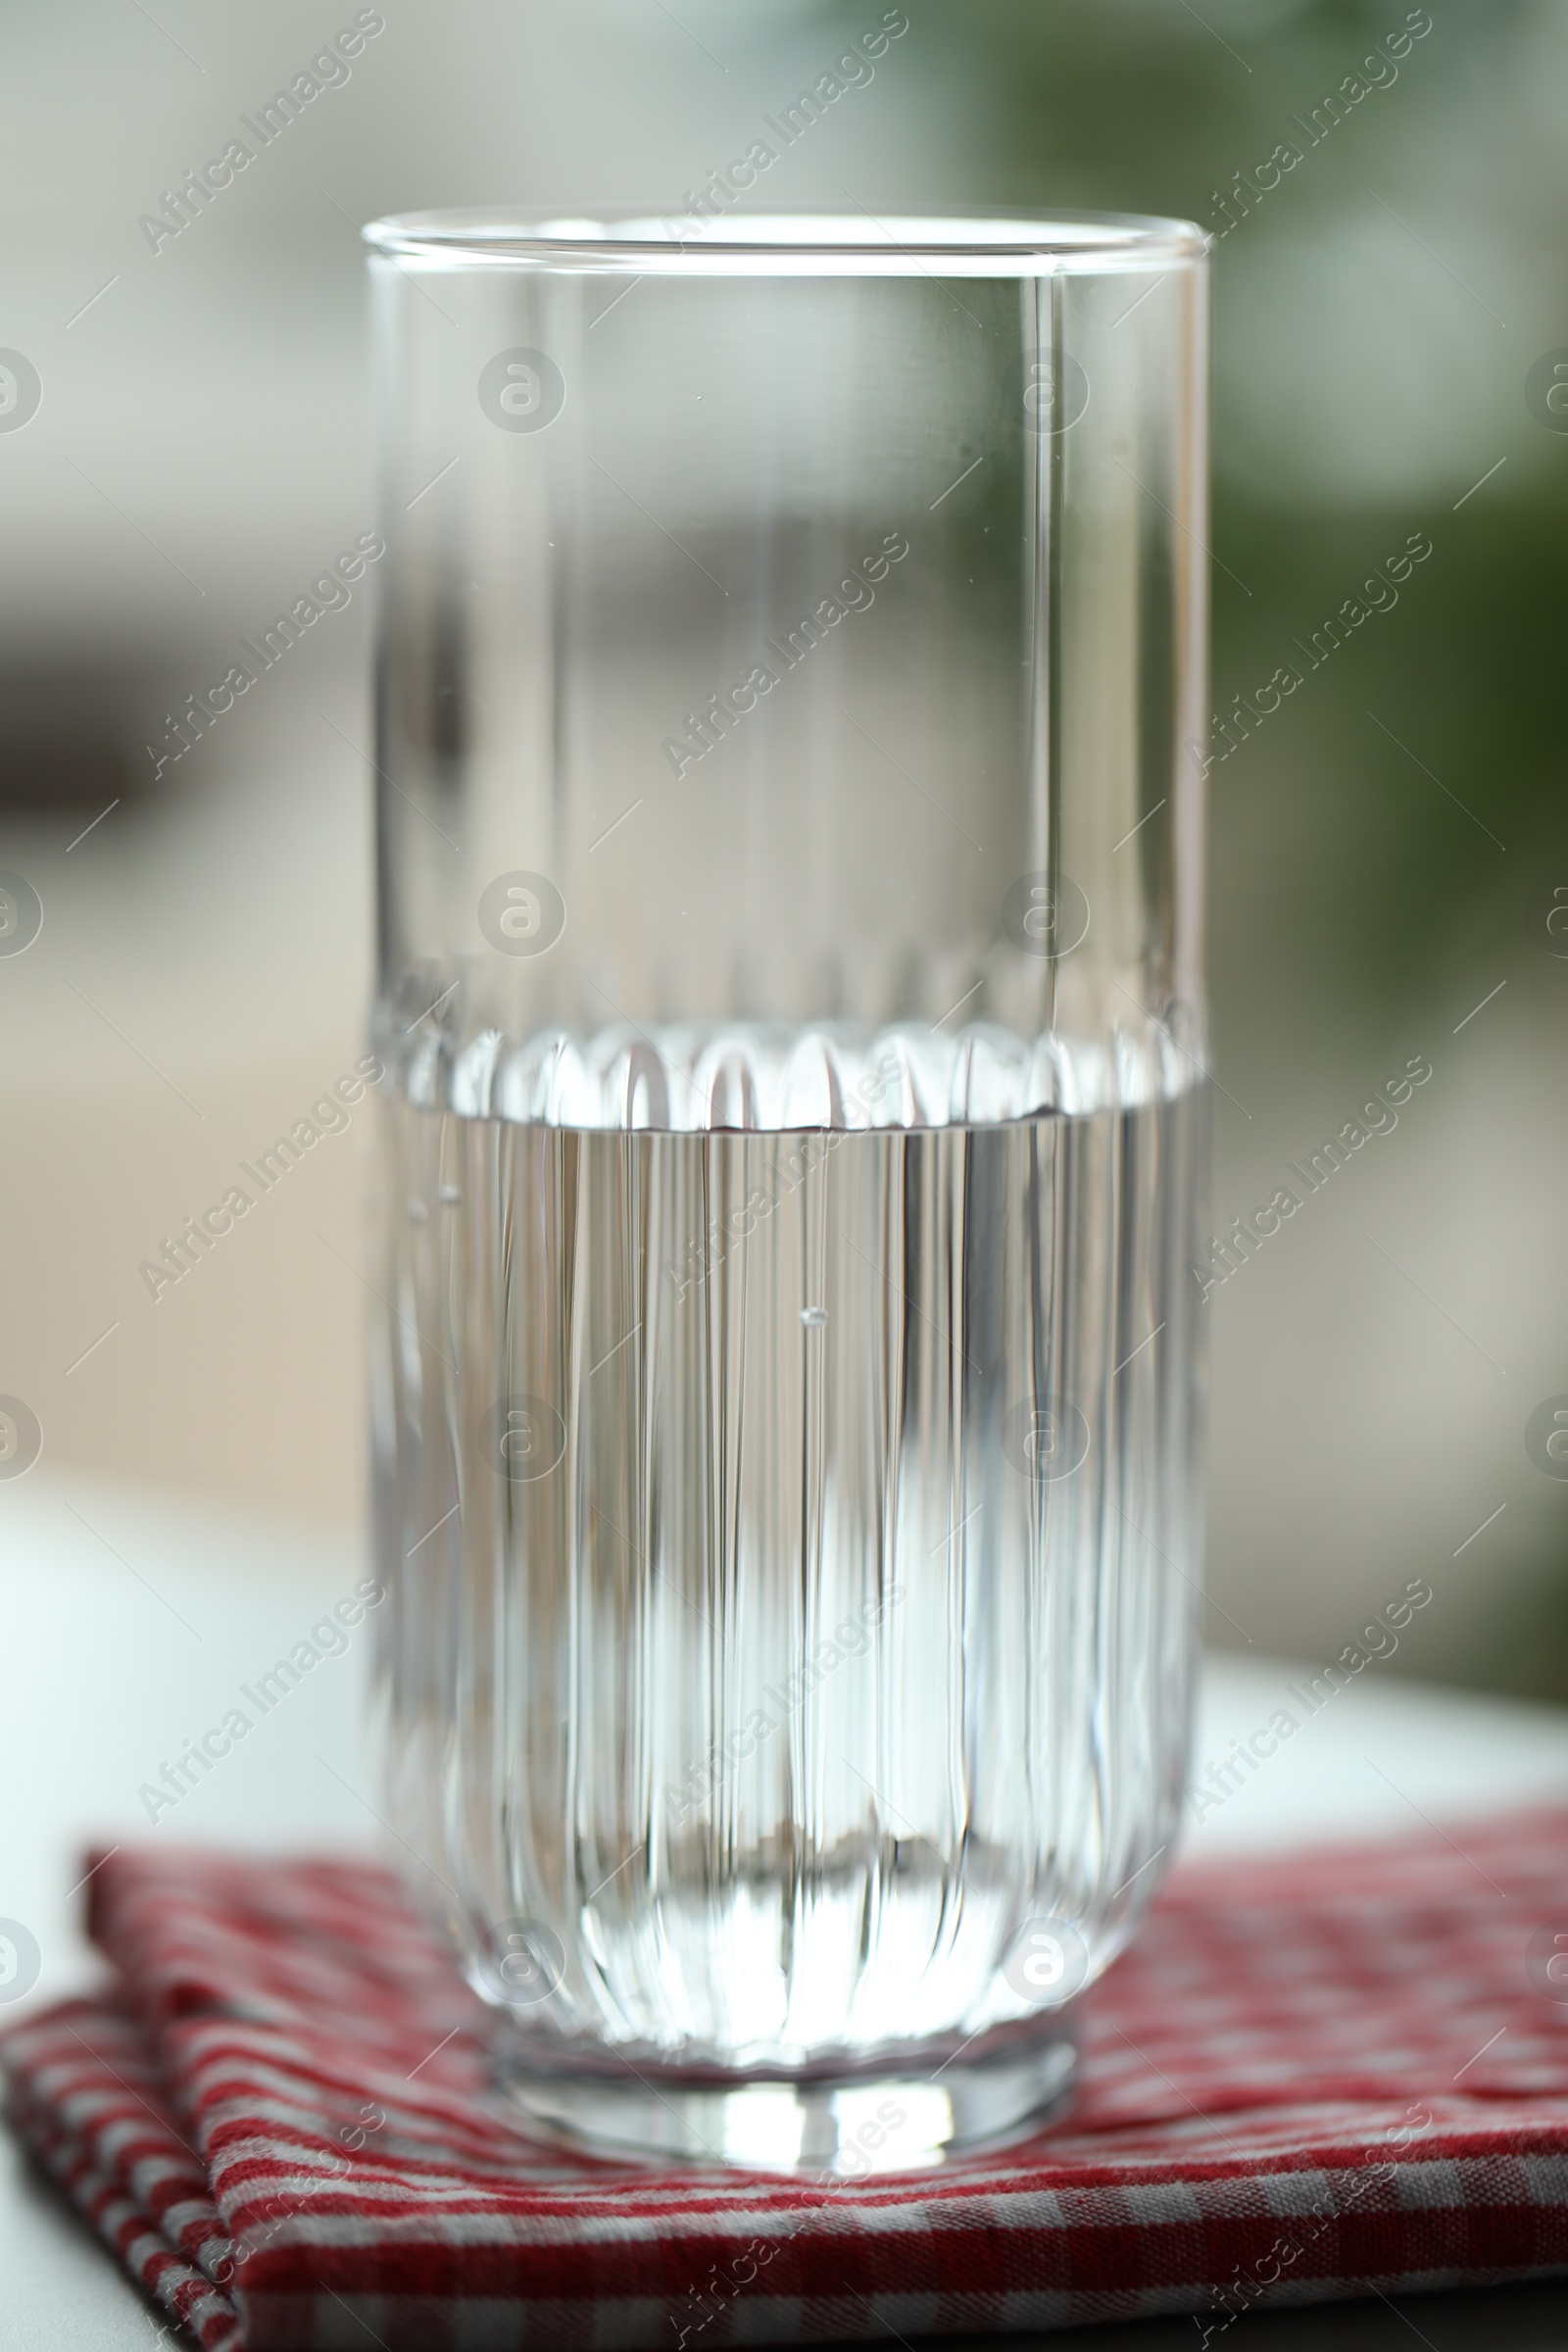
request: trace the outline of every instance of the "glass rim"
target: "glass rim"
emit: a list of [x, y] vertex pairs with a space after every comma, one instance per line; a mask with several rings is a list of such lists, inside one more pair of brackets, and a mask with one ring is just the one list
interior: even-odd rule
[[361, 234], [375, 256], [454, 268], [498, 266], [771, 274], [904, 274], [938, 270], [941, 274], [1038, 275], [1064, 270], [1167, 268], [1203, 259], [1212, 241], [1198, 224], [1176, 218], [1081, 212], [1001, 213], [991, 210], [849, 215], [739, 212], [709, 220], [695, 214], [603, 220], [509, 208], [475, 208], [392, 215], [365, 224]]

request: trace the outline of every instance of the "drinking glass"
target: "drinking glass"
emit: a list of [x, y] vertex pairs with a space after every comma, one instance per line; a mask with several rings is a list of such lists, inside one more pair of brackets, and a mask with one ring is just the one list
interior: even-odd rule
[[1071, 2092], [1076, 1997], [1133, 1934], [1175, 1835], [1186, 1759], [1200, 1547], [1200, 1216], [1204, 1145], [1205, 239], [1184, 222], [1061, 217], [590, 222], [476, 213], [388, 220], [368, 230], [379, 349], [382, 576], [377, 676], [379, 1051], [388, 1065], [374, 1422], [391, 1825], [494, 2017], [497, 2069], [531, 2130], [587, 2147], [836, 2175], [928, 2166], [1033, 2132]]

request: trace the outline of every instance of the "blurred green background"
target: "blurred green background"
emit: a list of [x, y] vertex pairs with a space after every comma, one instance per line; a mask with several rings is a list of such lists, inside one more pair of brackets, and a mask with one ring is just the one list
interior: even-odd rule
[[[1542, 1393], [1568, 1386], [1560, 1240], [1564, 1129], [1541, 1099], [1562, 1100], [1566, 966], [1544, 951], [1544, 917], [1568, 869], [1563, 725], [1568, 443], [1526, 399], [1531, 364], [1568, 338], [1561, 223], [1568, 187], [1568, 12], [1537, 4], [1417, 10], [1308, 0], [1203, 8], [1125, 0], [1093, 9], [982, 0], [959, 11], [913, 13], [977, 131], [962, 189], [968, 201], [1183, 213], [1214, 234], [1213, 680], [1217, 713], [1293, 662], [1304, 686], [1212, 773], [1212, 975], [1221, 1078], [1253, 1118], [1217, 1097], [1214, 1201], [1221, 1214], [1266, 1197], [1263, 1171], [1331, 1133], [1345, 1096], [1414, 1049], [1434, 1058], [1433, 1098], [1458, 1090], [1457, 1163], [1411, 1110], [1389, 1204], [1336, 1200], [1341, 1224], [1310, 1267], [1255, 1264], [1217, 1306], [1213, 1584], [1244, 1625], [1273, 1584], [1335, 1592], [1351, 1558], [1366, 1595], [1409, 1573], [1431, 1575], [1450, 1621], [1431, 1659], [1449, 1679], [1568, 1697], [1568, 1497], [1525, 1456], [1521, 1426]], [[1433, 555], [1315, 670], [1311, 635], [1414, 530], [1431, 538]], [[1442, 1544], [1425, 1504], [1485, 1461], [1506, 1513], [1469, 1547]], [[1368, 1287], [1399, 1322], [1392, 1348], [1364, 1333]], [[1368, 1227], [1427, 1293], [1399, 1284], [1364, 1249]], [[1307, 1505], [1319, 1552], [1278, 1506], [1294, 1493]], [[1409, 1396], [1430, 1387], [1442, 1363], [1425, 1438]], [[1249, 1558], [1248, 1506], [1256, 1501], [1269, 1539]], [[1455, 1340], [1451, 1315], [1504, 1369]], [[1465, 1024], [1468, 1008], [1501, 981], [1504, 993]]]

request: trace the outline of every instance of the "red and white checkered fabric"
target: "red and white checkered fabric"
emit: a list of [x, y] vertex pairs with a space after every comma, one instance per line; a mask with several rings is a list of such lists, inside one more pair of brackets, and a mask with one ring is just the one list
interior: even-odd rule
[[1531, 1986], [1525, 1946], [1541, 1924], [1568, 1919], [1568, 1812], [1536, 1812], [1418, 1843], [1180, 1869], [1136, 1946], [1088, 1998], [1082, 2095], [1067, 2125], [1027, 2147], [949, 2175], [832, 2186], [708, 2172], [647, 2173], [574, 2161], [525, 2142], [488, 2093], [475, 2000], [390, 1876], [342, 1861], [260, 1862], [190, 1852], [116, 1853], [93, 1877], [92, 1932], [119, 1974], [111, 1993], [48, 2009], [3, 2037], [19, 2131], [133, 2274], [208, 2349], [387, 2346], [390, 2352], [489, 2352], [489, 2347], [765, 2344], [1036, 2328], [1160, 2313], [1197, 2313], [1209, 2340], [1254, 2305], [1508, 2280], [1568, 2269], [1568, 2008]]

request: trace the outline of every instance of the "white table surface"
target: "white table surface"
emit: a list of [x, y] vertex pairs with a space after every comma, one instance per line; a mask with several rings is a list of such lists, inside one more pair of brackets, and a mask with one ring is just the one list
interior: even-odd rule
[[[211, 1509], [34, 1475], [0, 1491], [0, 1917], [23, 1921], [43, 1956], [32, 2003], [89, 1982], [94, 1964], [79, 1933], [81, 1853], [88, 1841], [171, 1838], [255, 1846], [330, 1845], [375, 1852], [383, 1840], [358, 1728], [368, 1641], [362, 1627], [344, 1656], [325, 1661], [154, 1829], [137, 1796], [184, 1736], [198, 1736], [368, 1570], [353, 1544], [291, 1528], [242, 1525]], [[1568, 1713], [1463, 1695], [1399, 1681], [1376, 1663], [1307, 1721], [1257, 1773], [1185, 1833], [1184, 1852], [1273, 1851], [1322, 1838], [1380, 1836], [1435, 1819], [1448, 1829], [1506, 1804], [1568, 1797]], [[157, 2341], [158, 2324], [90, 2234], [33, 2181], [8, 2142], [0, 2175], [0, 2344], [9, 2352], [109, 2352]], [[1568, 2281], [1531, 2289], [1248, 2318], [1252, 2347], [1412, 2343], [1411, 2325], [1440, 2348], [1568, 2346]], [[1209, 1658], [1195, 1756], [1195, 1776], [1268, 1720], [1302, 1677], [1300, 1665], [1247, 1655]], [[1077, 2331], [1075, 2343], [1150, 2352], [1197, 2340], [1188, 2322]]]

